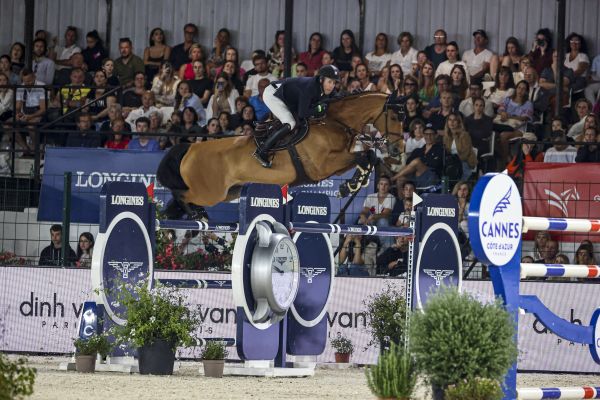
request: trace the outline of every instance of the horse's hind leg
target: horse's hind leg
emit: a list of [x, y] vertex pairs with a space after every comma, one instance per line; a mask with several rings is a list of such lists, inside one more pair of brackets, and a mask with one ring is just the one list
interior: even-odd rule
[[172, 190], [172, 199], [167, 205], [164, 212], [167, 219], [180, 219], [187, 214], [190, 220], [195, 220], [208, 219], [208, 215], [203, 207], [188, 203], [184, 201], [183, 196], [184, 191], [176, 190]]

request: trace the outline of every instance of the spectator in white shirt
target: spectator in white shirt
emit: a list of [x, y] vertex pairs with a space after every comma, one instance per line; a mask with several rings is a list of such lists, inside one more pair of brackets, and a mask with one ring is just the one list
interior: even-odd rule
[[555, 143], [553, 147], [549, 148], [545, 153], [544, 158], [544, 162], [553, 163], [574, 163], [577, 155], [577, 149], [570, 145], [566, 144], [566, 136], [564, 131], [553, 131], [551, 135], [551, 140]]
[[[474, 111], [473, 106], [475, 99], [482, 97], [483, 90], [483, 86], [480, 82], [472, 81], [469, 86], [469, 95], [466, 99], [462, 100], [459, 106], [459, 112], [465, 117], [472, 115]], [[488, 116], [493, 118], [495, 114], [492, 102], [483, 98], [485, 104], [484, 109], [484, 114]]]
[[490, 63], [494, 54], [489, 50], [486, 47], [488, 43], [488, 37], [486, 31], [482, 29], [477, 29], [473, 34], [475, 48], [468, 50], [463, 53], [462, 60], [467, 66], [467, 71], [471, 80], [483, 80], [486, 74], [490, 73]]
[[[450, 76], [452, 69], [455, 65], [462, 65], [466, 71], [467, 67], [465, 63], [459, 60], [459, 48], [456, 42], [453, 41], [447, 44], [446, 48], [446, 52], [447, 60], [440, 63], [436, 70], [435, 76], [444, 75]], [[470, 82], [470, 78], [468, 74], [466, 77], [468, 82]]]
[[372, 77], [374, 76], [378, 76], [383, 68], [390, 62], [392, 54], [388, 50], [388, 39], [386, 33], [378, 33], [375, 40], [375, 47], [374, 51], [368, 53], [365, 57], [367, 61], [367, 65]]
[[247, 81], [244, 91], [244, 96], [248, 97], [256, 96], [259, 94], [258, 87], [258, 83], [261, 79], [266, 78], [272, 82], [278, 79], [268, 71], [268, 61], [265, 55], [261, 54], [257, 54], [253, 59], [254, 69], [256, 72], [256, 74], [250, 76]]
[[404, 75], [407, 75], [411, 73], [413, 64], [417, 64], [417, 57], [418, 51], [412, 47], [414, 40], [413, 35], [409, 32], [401, 32], [398, 38], [398, 43], [400, 47], [398, 51], [394, 52], [391, 57], [390, 64], [391, 65], [397, 64], [401, 66]]
[[[73, 26], [67, 26], [64, 37], [64, 47], [60, 46], [56, 46], [54, 54], [55, 58], [56, 68], [58, 70], [69, 67], [74, 67], [71, 63], [71, 56], [76, 53], [81, 53], [81, 48], [77, 46], [77, 38], [78, 40], [77, 28]], [[56, 38], [53, 40], [57, 40]]]
[[32, 69], [38, 80], [44, 85], [51, 85], [53, 82], [55, 69], [55, 65], [53, 61], [45, 56], [47, 51], [47, 46], [44, 39], [37, 39], [34, 41], [33, 54]]

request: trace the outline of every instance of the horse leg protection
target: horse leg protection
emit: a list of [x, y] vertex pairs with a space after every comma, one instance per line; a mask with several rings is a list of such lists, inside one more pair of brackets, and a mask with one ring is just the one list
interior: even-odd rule
[[172, 192], [172, 199], [168, 202], [166, 207], [164, 211], [165, 217], [168, 219], [177, 220], [182, 218], [186, 213], [186, 212], [182, 204], [181, 198], [181, 194], [177, 192]]
[[368, 185], [371, 168], [377, 162], [377, 158], [375, 152], [370, 150], [365, 152], [357, 154], [356, 159], [357, 167], [353, 177], [342, 184], [339, 189], [339, 196], [344, 197], [361, 189], [360, 188]]

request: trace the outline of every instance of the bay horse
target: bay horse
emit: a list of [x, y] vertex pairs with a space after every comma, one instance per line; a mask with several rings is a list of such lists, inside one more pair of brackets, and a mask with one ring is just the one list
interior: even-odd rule
[[392, 106], [388, 104], [388, 96], [381, 93], [367, 92], [330, 101], [325, 118], [319, 121], [310, 121], [309, 131], [302, 141], [294, 145], [305, 174], [299, 174], [288, 151], [275, 152], [271, 168], [263, 168], [252, 156], [256, 146], [252, 136], [241, 136], [188, 144], [180, 144], [172, 147], [162, 160], [157, 172], [157, 177], [161, 184], [170, 189], [178, 201], [200, 206], [210, 206], [237, 198], [242, 185], [246, 183], [264, 183], [281, 185], [298, 185], [322, 180], [336, 174], [341, 174], [357, 165], [356, 153], [352, 152], [357, 137], [361, 132], [365, 124], [372, 123], [381, 133], [401, 135], [402, 125], [396, 113], [391, 111]]

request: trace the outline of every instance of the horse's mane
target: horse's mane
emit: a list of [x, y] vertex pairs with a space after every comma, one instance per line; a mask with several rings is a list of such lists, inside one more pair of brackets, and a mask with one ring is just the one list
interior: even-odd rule
[[359, 93], [351, 94], [347, 94], [340, 96], [336, 97], [329, 101], [329, 106], [335, 109], [342, 106], [351, 104], [357, 101], [364, 101], [370, 98], [375, 98], [383, 100], [387, 100], [389, 96], [383, 93], [379, 92], [361, 92]]

